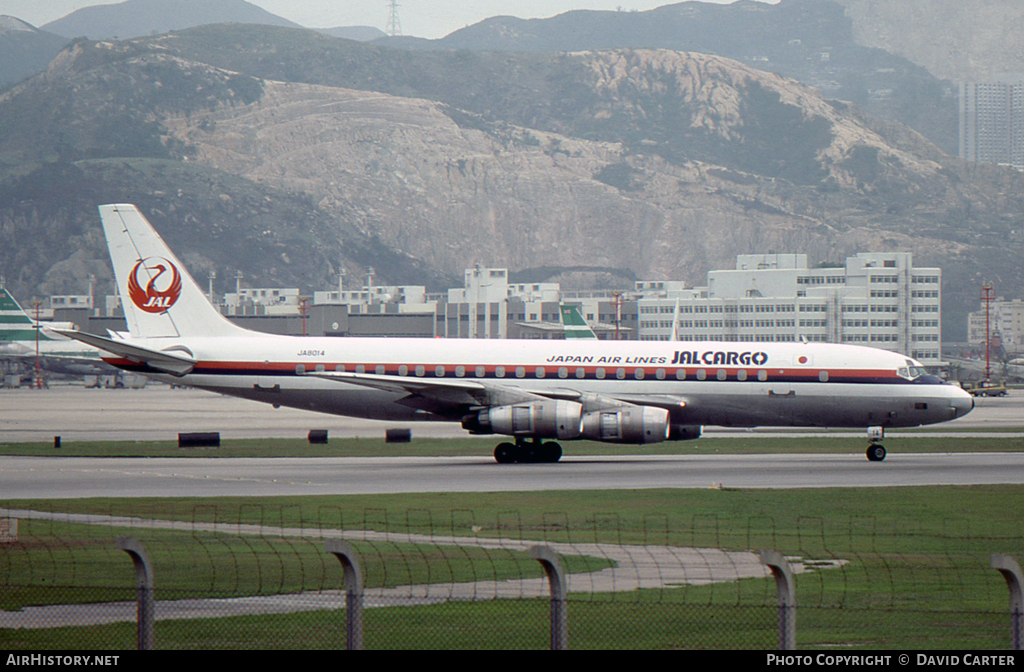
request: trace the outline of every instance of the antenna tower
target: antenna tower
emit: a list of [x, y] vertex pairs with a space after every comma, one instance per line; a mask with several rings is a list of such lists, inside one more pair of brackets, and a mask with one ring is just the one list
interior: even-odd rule
[[402, 35], [401, 25], [398, 13], [398, 4], [397, 0], [387, 0], [388, 6], [388, 17], [385, 31], [389, 36], [393, 37]]

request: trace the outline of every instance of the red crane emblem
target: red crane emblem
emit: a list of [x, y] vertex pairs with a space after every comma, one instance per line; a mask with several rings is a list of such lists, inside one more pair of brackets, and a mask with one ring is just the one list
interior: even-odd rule
[[[134, 304], [143, 311], [149, 313], [163, 313], [173, 306], [179, 297], [182, 289], [181, 275], [175, 265], [168, 260], [161, 257], [151, 257], [137, 262], [129, 276], [128, 283], [128, 294]], [[145, 275], [140, 282], [140, 271], [145, 271]], [[141, 285], [146, 282], [145, 288]]]

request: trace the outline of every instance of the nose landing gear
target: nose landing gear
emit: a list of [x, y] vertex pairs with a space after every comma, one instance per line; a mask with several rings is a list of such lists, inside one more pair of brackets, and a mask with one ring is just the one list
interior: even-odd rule
[[495, 460], [500, 464], [525, 463], [554, 463], [559, 461], [562, 455], [562, 447], [556, 442], [543, 442], [537, 438], [527, 441], [518, 437], [515, 443], [503, 442], [496, 447], [494, 453]]
[[875, 462], [879, 462], [885, 459], [887, 452], [885, 448], [881, 443], [884, 437], [884, 428], [880, 426], [868, 427], [867, 433], [870, 443], [866, 452], [867, 460]]

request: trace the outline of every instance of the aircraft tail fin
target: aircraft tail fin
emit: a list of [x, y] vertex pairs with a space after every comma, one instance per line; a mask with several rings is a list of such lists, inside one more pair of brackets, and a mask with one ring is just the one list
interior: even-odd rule
[[597, 339], [596, 335], [581, 315], [576, 305], [561, 305], [560, 309], [565, 338], [567, 339]]
[[[16, 301], [6, 288], [0, 288], [0, 342], [25, 341], [33, 341], [37, 338], [36, 329], [36, 323], [22, 307]], [[41, 329], [38, 335], [39, 341], [47, 341], [54, 340]]]
[[100, 205], [99, 210], [130, 335], [137, 338], [168, 338], [192, 336], [223, 336], [245, 334], [246, 330], [231, 323], [208, 301], [206, 295], [137, 207], [131, 204]]

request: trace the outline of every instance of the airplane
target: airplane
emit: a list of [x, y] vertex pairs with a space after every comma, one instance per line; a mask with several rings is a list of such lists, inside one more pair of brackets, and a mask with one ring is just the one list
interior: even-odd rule
[[[101, 349], [54, 333], [51, 327], [70, 329], [70, 323], [40, 323], [38, 330], [38, 350], [41, 368], [51, 372], [75, 375], [109, 374], [118, 371], [101, 360]], [[0, 358], [17, 361], [26, 366], [33, 366], [37, 350], [37, 324], [17, 302], [6, 288], [0, 288]]]
[[581, 315], [577, 306], [569, 304], [562, 304], [560, 308], [564, 336], [566, 340], [581, 339], [595, 340], [598, 338], [595, 333]]
[[625, 444], [698, 439], [704, 425], [867, 428], [869, 460], [882, 461], [887, 453], [881, 442], [886, 427], [910, 427], [952, 420], [970, 412], [974, 401], [968, 393], [929, 374], [918, 361], [893, 352], [854, 345], [813, 343], [678, 342], [297, 337], [256, 333], [233, 324], [221, 315], [141, 212], [132, 204], [111, 204], [98, 207], [129, 328], [121, 340], [69, 330], [63, 334], [107, 351], [105, 361], [129, 371], [144, 373], [165, 381], [273, 404], [348, 416], [393, 421], [452, 421], [474, 434], [494, 434], [506, 437], [493, 451], [498, 463], [557, 462], [563, 454], [559, 441], [582, 439]]

